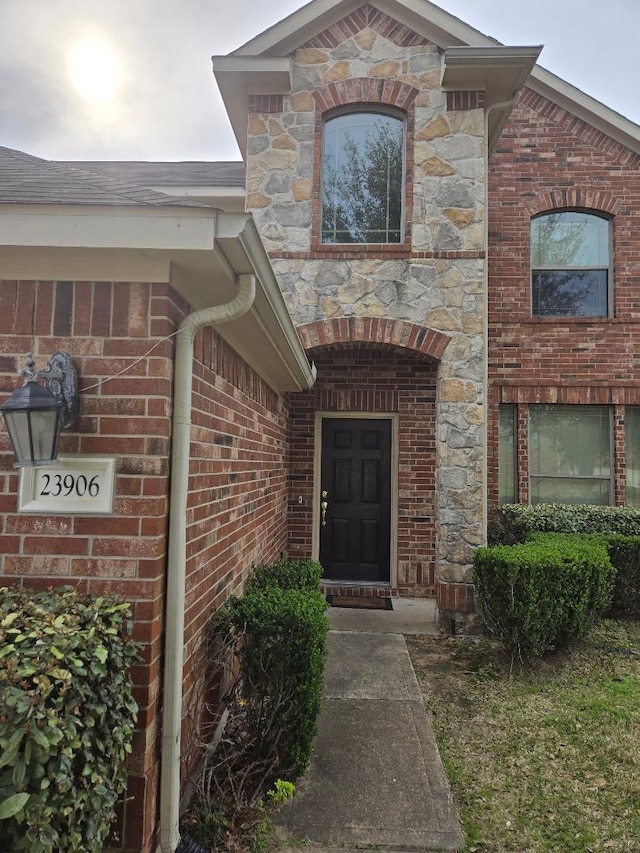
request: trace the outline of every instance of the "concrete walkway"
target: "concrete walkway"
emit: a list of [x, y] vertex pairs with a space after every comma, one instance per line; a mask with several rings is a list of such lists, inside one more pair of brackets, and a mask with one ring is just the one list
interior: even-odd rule
[[433, 604], [425, 600], [394, 600], [393, 612], [332, 608], [328, 612], [332, 623], [322, 706], [314, 755], [308, 772], [298, 784], [293, 801], [278, 816], [284, 838], [306, 838], [313, 853], [338, 853], [361, 848], [426, 853], [457, 850], [464, 842], [429, 720], [402, 634], [417, 633], [436, 633]]

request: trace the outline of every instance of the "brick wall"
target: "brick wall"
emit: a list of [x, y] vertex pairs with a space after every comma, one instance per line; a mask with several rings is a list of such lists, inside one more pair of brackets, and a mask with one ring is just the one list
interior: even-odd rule
[[63, 435], [60, 452], [116, 456], [115, 508], [113, 517], [24, 515], [16, 513], [18, 480], [6, 431], [0, 432], [0, 530], [2, 537], [0, 583], [39, 587], [72, 584], [85, 593], [116, 592], [133, 603], [135, 638], [144, 644], [143, 659], [134, 669], [135, 697], [141, 707], [129, 782], [129, 847], [138, 849], [151, 827], [158, 780], [157, 751], [160, 717], [163, 599], [166, 545], [173, 341], [162, 339], [173, 331], [185, 308], [165, 284], [3, 281], [0, 285], [0, 390], [7, 394], [19, 384], [17, 372], [23, 365], [24, 353], [32, 348], [39, 368], [58, 348], [70, 352], [77, 371], [81, 393], [80, 416], [71, 433]]
[[[115, 511], [112, 517], [33, 516], [16, 513], [18, 478], [6, 431], [0, 431], [0, 585], [23, 585], [36, 588], [68, 583], [87, 593], [117, 592], [133, 604], [135, 638], [144, 644], [142, 661], [134, 668], [135, 696], [141, 708], [130, 768], [128, 796], [118, 826], [125, 850], [155, 852], [159, 777], [164, 601], [167, 544], [173, 361], [172, 336], [189, 307], [167, 284], [5, 281], [0, 282], [0, 391], [4, 397], [19, 384], [17, 374], [26, 352], [33, 349], [39, 368], [58, 349], [68, 350], [77, 369], [81, 394], [81, 414], [72, 432], [62, 438], [61, 453], [91, 453], [116, 457]], [[201, 680], [197, 667], [207, 615], [241, 584], [252, 564], [276, 557], [286, 546], [286, 404], [209, 328], [196, 336], [192, 449], [187, 538], [187, 605], [185, 631], [185, 719], [198, 721], [195, 705]], [[184, 725], [187, 742], [197, 735], [197, 723]]]
[[[311, 349], [309, 355], [318, 367], [318, 379], [310, 392], [293, 395], [291, 401], [292, 444], [291, 449], [290, 532], [289, 549], [292, 556], [305, 557], [311, 554], [313, 501], [319, 497], [313, 493], [313, 467], [316, 411], [352, 414], [356, 412], [399, 413], [398, 526], [398, 594], [434, 595], [435, 527], [435, 424], [436, 362], [397, 352], [392, 347], [380, 348], [365, 344], [344, 344], [337, 347]], [[303, 505], [298, 504], [298, 495], [303, 495]]]
[[[528, 500], [528, 480], [526, 420], [528, 403], [604, 404], [617, 406], [615, 422], [616, 466], [616, 502], [624, 503], [623, 428], [623, 405], [640, 404], [639, 356], [640, 346], [640, 257], [637, 246], [640, 221], [640, 157], [539, 95], [525, 89], [520, 105], [515, 109], [490, 160], [489, 205], [489, 501], [497, 502], [497, 407], [500, 402], [518, 404], [520, 501]], [[553, 208], [574, 207], [606, 214], [613, 221], [613, 259], [614, 317], [604, 319], [531, 318], [530, 248], [530, 217]]]
[[[265, 384], [212, 329], [204, 329], [197, 336], [192, 418], [191, 472], [187, 517], [187, 590], [185, 620], [185, 674], [183, 708], [183, 740], [189, 765], [197, 758], [197, 745], [206, 734], [198, 729], [211, 721], [200, 701], [206, 689], [207, 673], [200, 664], [209, 616], [231, 593], [238, 592], [254, 566], [277, 559], [287, 548], [287, 504], [288, 412], [285, 400]], [[195, 754], [188, 750], [196, 744]]]

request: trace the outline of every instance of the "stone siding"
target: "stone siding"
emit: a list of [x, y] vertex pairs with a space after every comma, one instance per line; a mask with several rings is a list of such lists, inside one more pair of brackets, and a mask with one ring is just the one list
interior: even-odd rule
[[[440, 86], [443, 58], [438, 48], [366, 5], [293, 54], [292, 92], [282, 97], [280, 113], [275, 98], [255, 98], [249, 121], [247, 168], [247, 201], [269, 253], [295, 323], [301, 325], [339, 317], [374, 317], [408, 321], [447, 335], [450, 340], [437, 370], [435, 462], [438, 569], [441, 577], [451, 581], [466, 581], [473, 548], [484, 541], [484, 505], [485, 253], [485, 159], [484, 116], [480, 98], [468, 98], [447, 110], [447, 97]], [[352, 106], [385, 106], [401, 110], [406, 117], [405, 239], [398, 244], [353, 246], [321, 244], [319, 232], [322, 128], [325, 115], [335, 108]]]

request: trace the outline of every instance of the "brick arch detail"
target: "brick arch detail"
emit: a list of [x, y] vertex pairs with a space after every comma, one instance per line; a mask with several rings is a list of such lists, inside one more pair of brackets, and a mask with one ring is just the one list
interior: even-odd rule
[[406, 321], [371, 317], [344, 317], [316, 321], [296, 327], [305, 350], [350, 343], [360, 343], [396, 347], [438, 360], [442, 358], [450, 339], [447, 335], [427, 327]]
[[319, 112], [324, 113], [335, 108], [352, 104], [381, 104], [389, 106], [394, 106], [406, 112], [412, 107], [418, 94], [418, 89], [410, 85], [391, 78], [365, 77], [333, 82], [312, 92]]
[[[322, 184], [322, 165], [321, 161], [323, 124], [326, 113], [339, 107], [363, 105], [384, 105], [394, 107], [403, 111], [406, 117], [405, 134], [404, 225], [404, 241], [402, 245], [407, 249], [411, 244], [413, 209], [413, 191], [415, 104], [418, 90], [410, 85], [394, 79], [386, 79], [374, 77], [366, 77], [333, 82], [314, 91], [313, 95], [316, 107], [314, 157], [313, 171], [317, 188]], [[320, 191], [316, 188], [312, 201], [312, 250], [321, 252], [325, 247], [320, 242], [321, 220], [321, 206]]]
[[523, 203], [531, 216], [564, 208], [579, 208], [607, 213], [614, 216], [621, 210], [622, 203], [619, 198], [615, 198], [605, 192], [595, 189], [566, 188], [544, 192], [540, 192], [533, 197], [523, 199]]
[[362, 32], [363, 29], [368, 28], [399, 46], [423, 45], [428, 43], [427, 39], [406, 26], [393, 19], [388, 15], [367, 3], [307, 42], [304, 46], [318, 49], [333, 48]]

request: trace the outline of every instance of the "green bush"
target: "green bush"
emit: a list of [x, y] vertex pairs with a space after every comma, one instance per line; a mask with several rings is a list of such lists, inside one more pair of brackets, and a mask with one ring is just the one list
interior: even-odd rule
[[539, 504], [532, 506], [516, 504], [505, 504], [495, 509], [488, 526], [488, 540], [490, 545], [523, 543], [530, 532], [544, 532], [590, 534], [598, 533], [631, 536], [640, 536], [640, 511], [629, 507], [617, 507], [590, 505]]
[[102, 849], [113, 818], [115, 805], [126, 784], [125, 759], [130, 750], [137, 706], [132, 694], [129, 668], [137, 653], [137, 646], [127, 636], [129, 613], [127, 604], [111, 598], [86, 599], [69, 590], [41, 592], [1, 589], [0, 594], [0, 819], [0, 835], [7, 851], [94, 853]]
[[282, 589], [305, 589], [317, 591], [322, 574], [322, 567], [317, 561], [288, 559], [261, 566], [256, 568], [246, 587], [247, 593], [257, 589], [265, 589], [269, 587], [278, 587]]
[[488, 629], [499, 637], [512, 657], [524, 658], [542, 655], [548, 650], [582, 635], [610, 604], [615, 571], [608, 557], [605, 545], [601, 539], [559, 535], [549, 536], [537, 535], [528, 542], [511, 546], [504, 545], [478, 549], [474, 556], [474, 582], [478, 609]]
[[543, 532], [590, 535], [600, 534], [606, 543], [610, 559], [617, 571], [611, 608], [607, 615], [630, 618], [640, 616], [640, 511], [629, 507], [608, 507], [589, 505], [542, 504], [531, 506], [508, 504], [497, 508], [488, 525], [488, 541], [490, 545], [507, 545], [525, 542], [532, 533]]
[[231, 597], [215, 617], [216, 628], [241, 639], [236, 650], [240, 663], [241, 682], [240, 691], [248, 728], [257, 736], [256, 756], [274, 751], [273, 782], [277, 778], [293, 780], [305, 770], [309, 760], [321, 701], [328, 621], [325, 615], [327, 604], [319, 590], [293, 588], [289, 589], [266, 585], [262, 588], [252, 588], [242, 597]]
[[630, 536], [608, 535], [603, 537], [607, 548], [610, 560], [616, 570], [616, 575], [612, 603], [607, 615], [617, 618], [629, 618], [640, 619], [640, 536]]
[[288, 790], [286, 783], [295, 780], [306, 768], [311, 754], [321, 700], [327, 635], [329, 623], [325, 615], [327, 604], [319, 589], [320, 565], [311, 561], [288, 560], [257, 568], [242, 597], [231, 596], [213, 616], [209, 660], [213, 676], [226, 671], [226, 723], [223, 731], [204, 752], [200, 774], [196, 784], [196, 798], [183, 822], [187, 831], [211, 849], [236, 849], [239, 837], [246, 841], [264, 822], [264, 814], [273, 804], [271, 790]]

